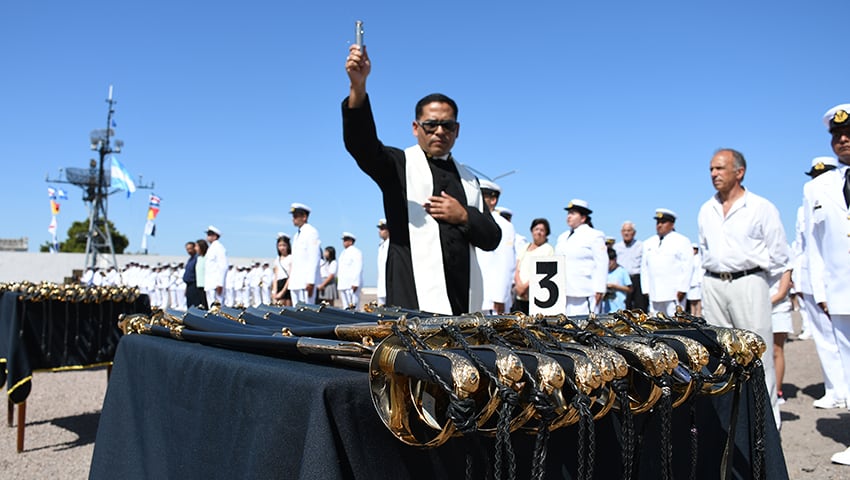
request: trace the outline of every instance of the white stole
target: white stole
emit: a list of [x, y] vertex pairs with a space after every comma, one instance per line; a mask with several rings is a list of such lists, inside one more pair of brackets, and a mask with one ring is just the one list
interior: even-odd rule
[[[426, 157], [419, 144], [405, 149], [406, 163], [405, 167], [408, 220], [413, 273], [419, 309], [433, 313], [448, 314], [452, 312], [447, 291], [438, 222], [425, 211], [424, 205], [433, 193], [433, 177]], [[470, 286], [468, 312], [480, 311], [483, 300], [482, 277], [474, 246], [469, 245], [469, 282]], [[482, 211], [483, 203], [476, 177], [467, 169], [451, 159], [456, 165], [467, 200], [468, 205]]]

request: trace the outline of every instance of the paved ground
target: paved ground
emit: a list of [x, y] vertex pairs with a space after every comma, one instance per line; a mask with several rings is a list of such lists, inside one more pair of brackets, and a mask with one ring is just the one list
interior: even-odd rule
[[[107, 383], [105, 369], [81, 372], [37, 373], [34, 378], [32, 395], [28, 398], [25, 451], [19, 455], [15, 451], [15, 428], [0, 427], [0, 479], [83, 479], [87, 477], [93, 449], [101, 406]], [[816, 410], [811, 405], [812, 400], [823, 394], [821, 374], [812, 340], [790, 342], [786, 347], [788, 368], [783, 388], [788, 402], [782, 407], [783, 426], [781, 434], [790, 478], [804, 480], [850, 479], [850, 466], [832, 465], [829, 460], [832, 454], [850, 446], [850, 413], [846, 410]]]

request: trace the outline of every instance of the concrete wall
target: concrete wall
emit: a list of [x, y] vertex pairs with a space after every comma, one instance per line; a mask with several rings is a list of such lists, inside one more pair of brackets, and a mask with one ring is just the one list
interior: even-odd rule
[[[21, 252], [0, 252], [0, 282], [7, 283], [26, 280], [34, 282], [47, 281], [57, 283], [63, 283], [66, 277], [72, 277], [75, 269], [82, 271], [85, 267], [85, 254], [79, 253], [61, 253]], [[116, 255], [117, 264], [122, 267], [131, 262], [141, 263], [151, 265], [185, 262], [188, 256], [132, 255]], [[261, 258], [247, 258], [237, 257], [229, 259], [230, 264], [237, 266], [250, 265], [257, 261], [263, 262], [272, 260]], [[104, 256], [98, 256], [102, 260]]]
[[[74, 275], [74, 270], [83, 270], [85, 265], [85, 254], [79, 253], [62, 253], [16, 252], [0, 251], [0, 283], [9, 283], [27, 280], [33, 282], [47, 281], [60, 284]], [[117, 264], [122, 267], [131, 262], [135, 262], [150, 265], [185, 262], [188, 256], [133, 255], [116, 255]], [[231, 265], [239, 266], [244, 265], [252, 265], [255, 261], [264, 262], [274, 260], [265, 258], [229, 257], [229, 261]], [[364, 287], [362, 295], [362, 302], [367, 303], [375, 300], [376, 288]]]

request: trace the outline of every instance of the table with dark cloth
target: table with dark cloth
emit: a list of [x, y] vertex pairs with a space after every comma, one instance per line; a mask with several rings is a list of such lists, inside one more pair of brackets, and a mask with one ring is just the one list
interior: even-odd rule
[[[368, 479], [436, 479], [465, 477], [466, 452], [474, 452], [474, 478], [484, 478], [485, 457], [495, 451], [491, 439], [453, 438], [439, 448], [428, 450], [403, 445], [385, 428], [372, 405], [367, 372], [353, 368], [272, 357], [146, 335], [128, 335], [120, 341], [100, 420], [90, 472], [91, 479], [207, 478]], [[699, 399], [695, 410], [699, 435], [697, 478], [718, 478], [733, 395]], [[618, 415], [613, 412], [596, 422], [594, 478], [622, 478]], [[546, 478], [576, 478], [578, 425], [552, 431], [547, 457]], [[635, 417], [639, 435], [638, 478], [660, 478], [660, 419], [652, 412]], [[688, 478], [691, 470], [691, 408], [681, 407], [673, 412], [674, 478]], [[741, 396], [734, 465], [735, 478], [751, 478], [750, 457], [752, 394], [746, 386]], [[787, 479], [784, 459], [775, 427], [766, 429], [767, 479]], [[516, 433], [511, 436], [517, 456], [517, 478], [529, 478], [534, 436]]]
[[133, 302], [106, 301], [89, 303], [48, 300], [34, 302], [21, 299], [25, 295], [17, 292], [0, 293], [0, 358], [6, 363], [0, 371], [0, 383], [6, 382], [9, 400], [17, 404], [25, 401], [32, 387], [32, 372], [40, 370], [56, 371], [87, 368], [109, 365], [113, 358], [122, 333], [117, 325], [119, 315], [123, 313], [150, 313], [150, 304], [147, 295], [142, 295]]

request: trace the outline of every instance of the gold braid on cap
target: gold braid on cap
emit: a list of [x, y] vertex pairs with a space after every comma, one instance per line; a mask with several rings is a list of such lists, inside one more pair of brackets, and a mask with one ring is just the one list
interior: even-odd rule
[[833, 117], [832, 121], [837, 124], [842, 124], [846, 122], [850, 116], [845, 110], [838, 110]]

